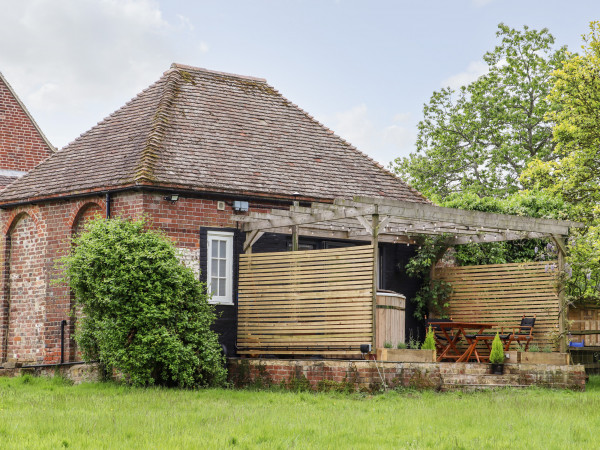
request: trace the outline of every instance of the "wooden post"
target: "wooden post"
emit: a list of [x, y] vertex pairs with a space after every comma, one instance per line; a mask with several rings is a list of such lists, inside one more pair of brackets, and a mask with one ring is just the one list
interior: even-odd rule
[[558, 286], [559, 308], [559, 336], [560, 334], [559, 348], [560, 352], [566, 352], [567, 348], [567, 326], [566, 322], [568, 318], [568, 306], [565, 298], [564, 285], [562, 281], [566, 254], [566, 248], [564, 238], [561, 236], [554, 235], [553, 238], [557, 246], [558, 252], [558, 260], [559, 282]]
[[252, 246], [258, 239], [264, 235], [264, 232], [258, 230], [254, 230], [246, 234], [246, 239], [243, 246], [243, 249], [246, 254], [251, 254], [252, 252]]
[[292, 227], [292, 251], [298, 251], [299, 245], [298, 227], [297, 225]]
[[379, 217], [378, 210], [378, 205], [375, 205], [375, 212], [372, 216], [372, 221], [371, 225], [372, 229], [372, 237], [371, 241], [373, 248], [373, 272], [372, 295], [372, 328], [373, 332], [372, 341], [372, 350], [376, 351], [376, 341], [377, 325], [376, 321], [377, 317], [377, 299], [378, 277], [378, 267], [379, 263], [378, 252]]
[[[298, 227], [299, 226], [295, 225], [292, 228], [292, 251], [298, 251], [299, 245]], [[299, 202], [294, 200], [293, 205], [294, 206], [298, 207], [299, 206]]]

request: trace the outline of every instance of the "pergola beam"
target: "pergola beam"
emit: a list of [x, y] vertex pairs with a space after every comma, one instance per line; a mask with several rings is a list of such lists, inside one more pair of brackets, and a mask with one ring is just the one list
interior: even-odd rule
[[505, 241], [523, 239], [560, 237], [568, 235], [569, 227], [580, 227], [584, 225], [576, 222], [533, 218], [438, 207], [433, 205], [382, 198], [355, 197], [355, 200], [335, 199], [333, 204], [313, 203], [311, 207], [291, 206], [289, 210], [274, 209], [269, 213], [251, 212], [247, 215], [236, 215], [233, 219], [243, 223], [242, 229], [247, 232], [258, 231], [291, 234], [296, 227], [303, 229], [297, 233], [304, 236], [311, 235], [340, 239], [367, 240], [373, 235], [372, 215], [379, 213], [378, 235], [392, 237], [406, 236], [409, 241], [411, 236], [424, 235], [455, 235], [445, 241], [449, 245]]
[[375, 204], [379, 205], [379, 213], [383, 214], [425, 221], [437, 221], [450, 222], [460, 225], [475, 227], [491, 227], [513, 231], [520, 231], [541, 232], [549, 234], [567, 235], [569, 227], [583, 227], [581, 223], [575, 222], [517, 216], [441, 207], [428, 204], [409, 202], [385, 198], [377, 199], [362, 197], [355, 197], [354, 200], [335, 199], [334, 204], [339, 206], [359, 208]]
[[475, 234], [471, 236], [462, 236], [447, 240], [446, 244], [450, 246], [473, 243], [483, 243], [507, 241], [527, 239], [546, 238], [550, 237], [547, 234], [530, 232], [524, 233], [504, 232], [506, 233], [487, 233]]

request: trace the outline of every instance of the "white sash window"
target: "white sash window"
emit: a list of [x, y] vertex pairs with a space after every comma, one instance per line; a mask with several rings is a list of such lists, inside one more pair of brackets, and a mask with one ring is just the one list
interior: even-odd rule
[[233, 305], [233, 300], [232, 292], [233, 284], [233, 232], [207, 231], [207, 280], [209, 293], [212, 293], [211, 303]]

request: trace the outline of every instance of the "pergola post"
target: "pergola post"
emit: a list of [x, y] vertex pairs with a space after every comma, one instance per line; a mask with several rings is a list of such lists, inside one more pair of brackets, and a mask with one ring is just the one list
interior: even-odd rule
[[553, 238], [557, 246], [558, 252], [558, 260], [559, 282], [558, 286], [559, 308], [559, 315], [558, 319], [559, 325], [559, 333], [560, 337], [559, 346], [560, 352], [566, 352], [568, 343], [567, 342], [567, 328], [566, 324], [568, 319], [568, 305], [566, 301], [564, 289], [564, 284], [562, 280], [562, 275], [564, 271], [564, 267], [566, 254], [566, 248], [564, 238], [561, 236], [554, 235]]
[[[292, 239], [291, 243], [292, 245], [291, 247], [292, 251], [298, 251], [299, 247], [299, 227], [295, 224], [292, 228]], [[293, 204], [294, 208], [299, 206], [299, 202], [294, 200]]]
[[379, 224], [379, 220], [378, 207], [376, 207], [375, 212], [372, 216], [371, 228], [372, 230], [372, 236], [371, 243], [373, 247], [373, 272], [372, 295], [372, 328], [373, 332], [372, 341], [372, 349], [376, 350], [376, 341], [377, 325], [376, 321], [377, 317], [377, 294], [379, 270], [378, 269], [378, 246]]

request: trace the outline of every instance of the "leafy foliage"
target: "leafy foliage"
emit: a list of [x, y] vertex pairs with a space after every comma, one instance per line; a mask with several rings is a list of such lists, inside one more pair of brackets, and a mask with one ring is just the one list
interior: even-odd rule
[[563, 200], [570, 205], [570, 215], [572, 219], [581, 220], [587, 225], [586, 229], [574, 231], [569, 242], [568, 266], [566, 272], [566, 293], [571, 301], [600, 303], [600, 114], [600, 22], [590, 22], [590, 32], [583, 38], [586, 44], [583, 55], [572, 57], [552, 74], [553, 87], [548, 99], [558, 106], [547, 115], [555, 123], [554, 132], [557, 153], [561, 158], [555, 161], [533, 160], [521, 176], [523, 183], [531, 189], [538, 189]]
[[451, 292], [451, 284], [442, 280], [437, 280], [432, 278], [431, 269], [435, 263], [447, 248], [444, 242], [447, 238], [443, 236], [433, 238], [428, 236], [423, 238], [421, 245], [416, 255], [411, 258], [405, 268], [408, 275], [421, 280], [421, 287], [413, 299], [415, 306], [415, 316], [421, 319], [426, 312], [434, 312], [438, 315], [443, 316], [444, 308], [448, 307], [448, 299]]
[[[461, 209], [531, 217], [559, 219], [567, 218], [569, 211], [569, 206], [561, 199], [547, 192], [522, 191], [505, 198], [481, 197], [473, 193], [458, 193], [452, 194], [439, 203], [442, 206]], [[538, 239], [524, 239], [511, 241], [461, 245], [456, 247], [455, 259], [458, 265], [476, 265], [512, 263], [542, 259], [555, 256], [555, 250], [553, 244], [549, 245], [549, 241]]]
[[144, 221], [133, 221], [118, 219], [95, 219], [87, 223], [84, 232], [74, 239], [73, 252], [62, 259], [64, 280], [68, 281], [84, 314], [78, 324], [76, 338], [86, 360], [98, 359], [108, 367], [118, 369], [135, 385], [176, 385], [184, 387], [223, 384], [226, 374], [217, 335], [209, 329], [215, 318], [214, 308], [207, 301], [205, 286], [196, 279], [192, 271], [180, 264], [174, 246], [166, 236], [158, 231], [148, 230]]
[[492, 364], [503, 364], [505, 356], [504, 353], [503, 345], [498, 333], [497, 333], [492, 342], [492, 346], [489, 361]]
[[591, 22], [590, 33], [583, 38], [587, 44], [582, 55], [573, 57], [553, 73], [553, 86], [549, 99], [556, 104], [558, 108], [547, 115], [555, 122], [554, 135], [560, 160], [555, 161], [533, 161], [522, 176], [522, 181], [533, 188], [542, 188], [561, 197], [575, 207], [576, 218], [584, 220], [598, 220], [600, 211], [600, 116], [598, 112], [600, 108], [600, 22]]
[[570, 301], [581, 303], [600, 303], [600, 226], [590, 226], [583, 232], [574, 232], [568, 241], [569, 253], [565, 267], [564, 279], [565, 290]]
[[555, 157], [551, 118], [546, 115], [553, 110], [553, 103], [546, 98], [550, 88], [548, 81], [553, 70], [560, 68], [568, 56], [565, 47], [554, 49], [554, 37], [545, 29], [538, 31], [524, 27], [521, 32], [500, 23], [497, 35], [501, 42], [483, 57], [488, 66], [488, 72], [475, 81], [457, 91], [447, 87], [433, 94], [428, 104], [423, 107], [424, 118], [419, 124], [416, 153], [406, 158], [397, 158], [394, 167], [395, 172], [425, 195], [445, 197], [453, 192], [474, 192], [480, 195], [501, 197], [520, 189], [519, 175], [528, 162], [535, 158], [541, 161], [553, 161]]

